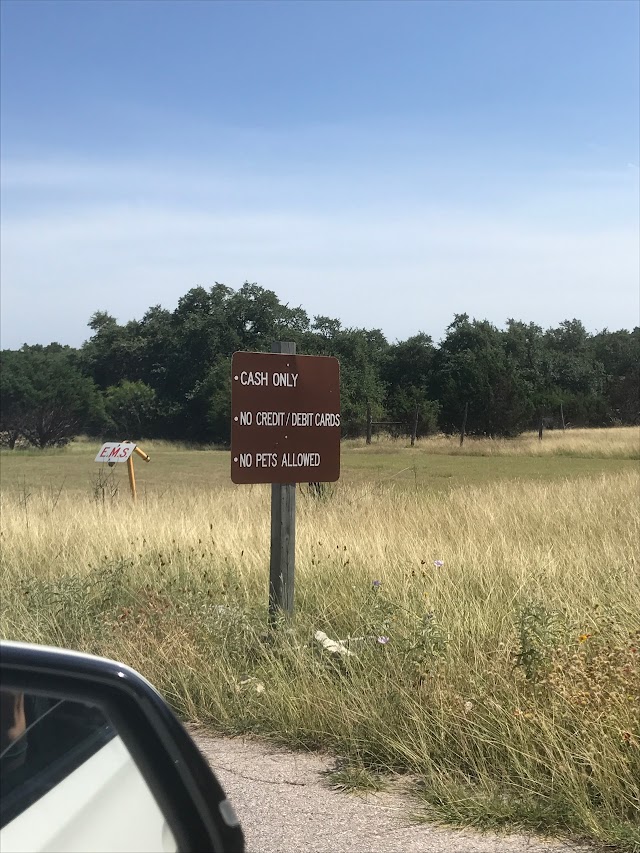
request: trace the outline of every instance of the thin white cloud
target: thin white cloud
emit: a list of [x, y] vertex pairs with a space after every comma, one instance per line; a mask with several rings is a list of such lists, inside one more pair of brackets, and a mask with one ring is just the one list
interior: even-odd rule
[[2, 346], [55, 339], [76, 344], [86, 337], [88, 316], [103, 307], [122, 320], [141, 316], [150, 305], [161, 303], [171, 308], [189, 287], [221, 281], [235, 287], [248, 279], [275, 290], [284, 301], [303, 305], [309, 312], [335, 315], [348, 324], [381, 327], [392, 337], [405, 336], [421, 328], [438, 337], [455, 312], [466, 312], [501, 322], [509, 315], [550, 325], [568, 316], [580, 316], [590, 328], [628, 326], [638, 324], [639, 237], [637, 184], [626, 169], [618, 172], [578, 170], [531, 175], [498, 170], [485, 174], [471, 161], [464, 172], [453, 160], [389, 162], [386, 170], [343, 168], [329, 162], [304, 169], [282, 162], [271, 172], [264, 164], [241, 165], [156, 162], [98, 163], [70, 159], [4, 160], [1, 169], [3, 215], [0, 223], [2, 291]]
[[457, 310], [502, 322], [509, 315], [551, 324], [568, 315], [581, 317], [593, 326], [628, 326], [636, 323], [639, 243], [636, 229], [601, 229], [587, 234], [565, 229], [533, 227], [528, 221], [474, 219], [468, 212], [414, 211], [406, 215], [336, 214], [332, 216], [259, 214], [229, 216], [183, 210], [122, 206], [84, 210], [81, 215], [37, 216], [2, 223], [3, 346], [17, 346], [27, 337], [23, 329], [38, 330], [30, 339], [56, 338], [77, 343], [86, 335], [86, 323], [91, 312], [104, 307], [123, 320], [142, 315], [149, 305], [161, 303], [171, 307], [189, 287], [219, 281], [238, 286], [246, 277], [274, 290], [287, 302], [301, 304], [312, 313], [332, 314], [351, 324], [382, 327], [391, 337], [405, 336], [423, 327], [438, 336]]

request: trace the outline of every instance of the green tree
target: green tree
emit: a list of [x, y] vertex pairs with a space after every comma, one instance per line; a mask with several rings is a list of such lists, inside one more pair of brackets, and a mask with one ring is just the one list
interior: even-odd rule
[[607, 409], [605, 394], [605, 371], [603, 365], [595, 356], [591, 337], [578, 319], [562, 321], [557, 328], [549, 329], [545, 334], [545, 345], [550, 363], [550, 385], [555, 391], [556, 399], [563, 402], [566, 419], [575, 425], [592, 426], [602, 426], [611, 422]]
[[200, 434], [209, 437], [208, 440], [218, 443], [227, 444], [230, 440], [231, 402], [231, 357], [221, 355], [217, 357], [206, 373], [202, 380], [198, 381], [190, 395], [191, 410], [195, 418], [200, 425]]
[[175, 310], [171, 312], [156, 306], [148, 311], [141, 321], [133, 321], [115, 329], [111, 319], [102, 315], [91, 320], [95, 333], [86, 348], [87, 363], [99, 368], [100, 382], [112, 375], [109, 360], [110, 346], [115, 348], [120, 378], [143, 382], [156, 392], [155, 430], [163, 437], [205, 443], [229, 441], [228, 411], [225, 394], [219, 389], [221, 364], [226, 364], [235, 350], [268, 351], [274, 339], [298, 339], [308, 328], [308, 318], [301, 308], [291, 308], [281, 303], [275, 293], [247, 282], [237, 292], [218, 282], [212, 288], [194, 287], [181, 297]]
[[608, 413], [613, 421], [623, 424], [636, 424], [640, 422], [640, 327], [635, 327], [631, 332], [624, 330], [610, 332], [606, 329], [594, 336], [592, 344], [595, 357], [603, 366], [605, 376], [603, 393], [606, 398]]
[[429, 387], [432, 377], [435, 348], [430, 337], [421, 333], [404, 341], [391, 345], [388, 349], [381, 364], [381, 375], [386, 387], [385, 408], [389, 419], [403, 423], [398, 431], [406, 433], [412, 429], [416, 411], [418, 412], [418, 435], [422, 436], [437, 431], [440, 404], [429, 399]]
[[92, 378], [100, 389], [105, 390], [112, 385], [116, 385], [123, 379], [133, 378], [136, 371], [134, 361], [136, 349], [140, 346], [138, 324], [134, 322], [123, 326], [119, 325], [116, 319], [103, 310], [92, 314], [88, 325], [93, 332], [92, 338], [84, 344], [80, 356], [80, 365], [83, 371]]
[[104, 396], [106, 412], [116, 431], [119, 440], [130, 439], [138, 439], [152, 434], [157, 409], [156, 404], [156, 392], [148, 385], [140, 380], [136, 381], [122, 380], [118, 385], [109, 387], [106, 391]]
[[0, 374], [2, 378], [0, 407], [12, 429], [36, 447], [59, 446], [65, 444], [82, 431], [98, 432], [105, 424], [105, 413], [102, 398], [92, 380], [84, 376], [76, 365], [75, 352], [53, 343], [47, 347], [25, 346], [17, 351], [3, 351], [1, 358]]
[[[341, 397], [343, 436], [363, 434], [369, 405], [375, 420], [401, 421], [403, 431], [410, 428], [418, 406], [420, 435], [433, 430], [438, 415], [440, 427], [450, 432], [459, 430], [465, 407], [469, 403], [468, 432], [510, 436], [536, 424], [540, 415], [559, 417], [561, 403], [567, 420], [575, 424], [633, 423], [640, 415], [640, 331], [589, 334], [578, 320], [567, 320], [544, 332], [535, 324], [509, 320], [503, 332], [486, 321], [470, 321], [468, 315], [456, 315], [438, 349], [425, 334], [389, 345], [380, 329], [344, 328], [338, 319], [318, 315], [311, 321], [302, 307], [290, 308], [273, 292], [246, 281], [237, 291], [217, 282], [211, 287], [193, 287], [183, 295], [174, 311], [153, 305], [141, 319], [120, 324], [106, 312], [96, 312], [90, 322], [92, 334], [79, 354], [68, 353], [69, 361], [92, 379], [104, 393], [110, 411], [125, 429], [142, 429], [151, 436], [205, 443], [229, 441], [229, 363], [234, 350], [269, 351], [273, 340], [294, 340], [301, 354], [337, 356], [341, 364]], [[3, 416], [4, 437], [13, 442], [17, 433], [8, 429], [16, 406], [7, 389], [7, 414]], [[153, 418], [148, 406], [153, 392]], [[134, 420], [124, 421], [126, 410]]]
[[374, 420], [386, 415], [384, 405], [385, 389], [381, 374], [381, 365], [388, 348], [388, 342], [380, 330], [342, 328], [340, 322], [323, 316], [314, 317], [309, 334], [302, 337], [303, 350], [307, 354], [327, 355], [337, 357], [340, 362], [342, 436], [362, 435], [366, 428], [367, 406], [370, 404]]
[[6, 350], [0, 354], [0, 433], [2, 437], [2, 443], [13, 449], [21, 436], [21, 430], [25, 417], [25, 395], [24, 390], [27, 381], [24, 375], [24, 361], [18, 352]]
[[460, 429], [465, 406], [468, 402], [467, 432], [471, 434], [484, 434], [494, 436], [513, 436], [522, 431], [531, 419], [532, 405], [527, 384], [520, 372], [516, 361], [509, 353], [505, 343], [505, 335], [487, 321], [470, 321], [468, 315], [456, 315], [434, 359], [433, 397], [439, 401], [442, 407], [440, 422], [444, 432], [453, 433]]
[[564, 321], [556, 328], [549, 329], [545, 336], [545, 343], [551, 359], [551, 380], [558, 388], [578, 394], [594, 395], [601, 392], [604, 379], [604, 370], [602, 364], [594, 357], [589, 335], [580, 321], [574, 319]]

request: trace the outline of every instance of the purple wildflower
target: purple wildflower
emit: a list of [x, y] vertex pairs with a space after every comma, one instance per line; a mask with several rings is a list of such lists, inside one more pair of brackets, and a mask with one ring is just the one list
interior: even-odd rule
[[387, 644], [389, 641], [389, 637], [385, 636], [379, 636], [376, 641], [380, 644]]
[[379, 580], [373, 580], [372, 582], [372, 586], [374, 589], [378, 589], [380, 586], [381, 585], [381, 581]]
[[444, 561], [440, 560], [435, 560], [434, 562], [434, 566], [437, 568], [441, 568], [444, 564]]

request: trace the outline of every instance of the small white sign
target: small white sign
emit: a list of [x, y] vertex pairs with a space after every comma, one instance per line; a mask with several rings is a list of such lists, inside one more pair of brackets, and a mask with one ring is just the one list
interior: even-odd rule
[[107, 442], [103, 445], [95, 458], [94, 462], [105, 462], [109, 463], [124, 462], [128, 460], [136, 446], [134, 443]]

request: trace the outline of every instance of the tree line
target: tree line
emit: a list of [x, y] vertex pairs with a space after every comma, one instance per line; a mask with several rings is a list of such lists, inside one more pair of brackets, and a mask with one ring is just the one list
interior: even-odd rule
[[54, 343], [1, 351], [0, 358], [0, 435], [5, 446], [27, 443], [37, 447], [61, 446], [80, 433], [120, 439], [160, 438], [202, 444], [228, 444], [230, 435], [230, 366], [233, 351], [269, 351], [273, 340], [295, 341], [300, 354], [337, 356], [341, 364], [341, 399], [343, 436], [358, 436], [365, 432], [368, 409], [374, 421], [392, 422], [391, 431], [410, 433], [417, 415], [417, 436], [442, 431], [449, 434], [459, 432], [465, 412], [467, 435], [514, 436], [543, 422], [548, 426], [559, 425], [561, 415], [572, 426], [604, 426], [640, 423], [640, 329], [588, 333], [580, 321], [573, 318], [545, 331], [538, 325], [509, 319], [504, 328], [457, 313], [438, 346], [423, 332], [398, 342], [389, 342], [380, 329], [344, 328], [339, 320], [324, 316], [311, 317], [300, 307], [292, 308], [282, 303], [274, 292], [247, 282], [238, 291], [221, 284], [190, 289], [172, 311], [153, 305], [142, 318], [121, 324], [107, 312], [97, 311], [90, 319], [91, 336], [79, 349]]

